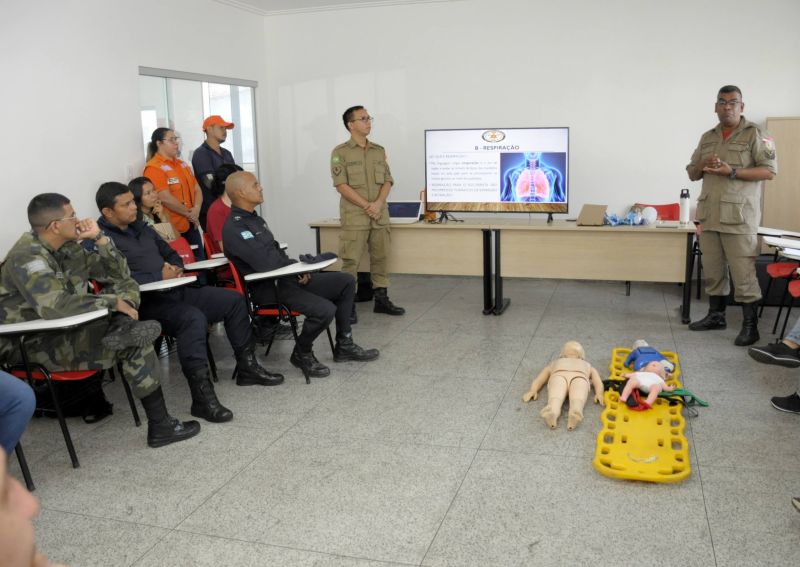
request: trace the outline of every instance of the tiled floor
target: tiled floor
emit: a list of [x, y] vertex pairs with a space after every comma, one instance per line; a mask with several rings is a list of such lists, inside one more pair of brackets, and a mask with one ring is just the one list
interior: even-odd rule
[[[800, 516], [789, 503], [791, 495], [800, 495], [800, 417], [773, 410], [768, 398], [795, 391], [799, 371], [757, 364], [732, 343], [742, 317], [731, 309], [727, 331], [694, 334], [678, 321], [679, 286], [635, 284], [628, 298], [622, 283], [506, 280], [505, 291], [513, 303], [502, 317], [481, 315], [481, 283], [475, 278], [397, 276], [390, 296], [408, 310], [405, 318], [374, 315], [362, 303], [355, 337], [361, 345], [381, 348], [381, 359], [367, 364], [334, 364], [323, 340], [316, 351], [321, 361], [333, 364], [332, 376], [307, 384], [288, 362], [291, 343], [280, 343], [265, 364], [286, 374], [286, 384], [275, 388], [237, 387], [228, 379], [233, 363], [223, 334], [212, 337], [222, 379], [217, 389], [221, 400], [236, 413], [233, 423], [204, 425], [199, 437], [155, 451], [146, 447], [144, 428], [135, 429], [118, 383], [108, 389], [117, 413], [95, 426], [70, 420], [82, 468], [73, 471], [55, 421], [35, 419], [23, 439], [43, 508], [36, 523], [39, 546], [53, 559], [77, 566], [312, 566], [420, 565], [431, 566], [626, 565], [796, 565], [800, 543]], [[599, 422], [600, 407], [587, 406], [585, 422], [574, 432], [547, 429], [538, 415], [546, 396], [526, 405], [520, 400], [534, 376], [556, 353], [565, 339], [581, 340], [591, 363], [606, 377], [612, 346], [628, 346], [638, 337], [663, 350], [676, 350], [682, 359], [684, 384], [712, 404], [687, 424], [694, 473], [678, 485], [657, 485], [613, 480], [596, 473], [591, 464]], [[163, 363], [166, 397], [175, 414], [188, 418], [188, 389], [173, 357]], [[693, 315], [703, 314], [706, 306], [694, 304]]]

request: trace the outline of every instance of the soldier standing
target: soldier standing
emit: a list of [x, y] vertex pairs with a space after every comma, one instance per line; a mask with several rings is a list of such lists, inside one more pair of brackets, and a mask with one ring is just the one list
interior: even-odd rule
[[735, 291], [735, 299], [743, 305], [743, 322], [741, 330], [735, 340], [736, 346], [748, 346], [758, 341], [757, 306], [762, 297], [756, 274], [755, 259], [757, 252], [757, 229], [761, 218], [760, 195], [764, 180], [772, 180], [777, 172], [775, 145], [770, 135], [741, 115], [744, 105], [740, 88], [728, 84], [719, 90], [714, 108], [720, 124], [703, 134], [686, 168], [691, 181], [703, 179], [701, 194], [698, 199], [696, 216], [701, 226], [700, 243], [706, 277], [706, 292], [709, 297], [709, 312], [704, 318], [689, 325], [689, 330], [700, 331], [726, 328], [725, 310], [729, 288], [729, 268]]
[[[7, 324], [40, 318], [49, 319], [71, 316], [104, 308], [114, 312], [110, 320], [101, 319], [60, 334], [46, 333], [35, 335], [27, 341], [29, 359], [46, 367], [67, 370], [108, 369], [121, 361], [124, 377], [130, 383], [133, 393], [140, 399], [148, 418], [148, 446], [158, 447], [193, 437], [201, 430], [197, 421], [181, 422], [168, 414], [159, 380], [157, 359], [151, 343], [159, 334], [160, 326], [156, 321], [138, 322], [139, 291], [124, 258], [92, 219], [79, 220], [69, 200], [61, 194], [47, 193], [33, 197], [28, 207], [28, 218], [33, 230], [23, 235], [11, 249], [0, 271], [0, 315]], [[8, 340], [0, 340], [0, 360], [10, 363], [21, 363], [21, 357]], [[91, 279], [103, 285], [103, 293], [95, 296], [87, 291]], [[77, 241], [89, 239], [96, 243], [97, 252], [86, 251]]]
[[[369, 245], [370, 267], [374, 292], [374, 312], [392, 315], [403, 315], [406, 311], [389, 300], [387, 290], [389, 283], [387, 266], [390, 243], [389, 215], [386, 203], [393, 181], [384, 148], [367, 139], [373, 119], [363, 106], [352, 106], [343, 113], [343, 123], [351, 136], [348, 141], [335, 147], [331, 157], [331, 172], [333, 183], [340, 195], [340, 211], [341, 227], [339, 255], [343, 261], [342, 270], [356, 278], [358, 266], [365, 247]], [[355, 323], [357, 319], [354, 304], [350, 322]]]

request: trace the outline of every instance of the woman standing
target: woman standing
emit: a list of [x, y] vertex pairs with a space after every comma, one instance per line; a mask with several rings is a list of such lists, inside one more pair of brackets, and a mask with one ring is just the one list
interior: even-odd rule
[[173, 130], [168, 128], [158, 128], [153, 132], [148, 148], [148, 161], [144, 170], [144, 176], [151, 180], [175, 230], [195, 247], [194, 251], [197, 260], [205, 258], [201, 236], [197, 227], [202, 201], [202, 192], [189, 165], [178, 157], [179, 139]]

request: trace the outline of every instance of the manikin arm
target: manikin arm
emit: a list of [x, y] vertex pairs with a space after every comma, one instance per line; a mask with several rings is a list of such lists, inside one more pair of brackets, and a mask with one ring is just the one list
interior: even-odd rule
[[593, 366], [591, 372], [590, 379], [595, 391], [595, 396], [594, 401], [604, 407], [604, 390], [602, 382], [598, 372]]
[[538, 392], [549, 380], [551, 373], [551, 365], [547, 365], [533, 381], [529, 390], [529, 391], [524, 394], [523, 399], [524, 402], [529, 402], [531, 399], [536, 400], [538, 397]]

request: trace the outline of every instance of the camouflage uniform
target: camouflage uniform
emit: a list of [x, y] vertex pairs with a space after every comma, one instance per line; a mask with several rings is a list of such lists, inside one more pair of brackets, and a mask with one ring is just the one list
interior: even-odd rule
[[[114, 310], [119, 298], [138, 306], [139, 300], [138, 284], [132, 279], [126, 260], [111, 242], [97, 248], [96, 252], [87, 251], [76, 242], [66, 242], [57, 252], [31, 232], [23, 235], [13, 246], [0, 270], [0, 317], [3, 323], [13, 323], [37, 319], [52, 319], [76, 315], [103, 308]], [[152, 346], [141, 348], [132, 347], [119, 351], [108, 350], [100, 342], [109, 327], [109, 319], [100, 319], [65, 332], [37, 333], [26, 340], [26, 349], [30, 360], [51, 369], [66, 370], [107, 369], [121, 361], [124, 376], [129, 382], [135, 395], [141, 399], [159, 388], [158, 363]], [[0, 337], [0, 363], [21, 363], [21, 354], [16, 349], [14, 340]], [[95, 280], [103, 286], [103, 293], [97, 296], [89, 292], [89, 279]]]
[[[359, 207], [341, 196], [340, 203], [341, 233], [339, 255], [343, 262], [342, 270], [356, 277], [359, 263], [365, 247], [369, 244], [371, 274], [374, 287], [385, 288], [389, 286], [388, 271], [388, 257], [390, 245], [390, 232], [388, 206], [384, 203], [381, 216], [378, 220], [373, 220]], [[346, 183], [366, 200], [372, 202], [377, 198], [383, 183], [393, 183], [384, 148], [368, 140], [366, 148], [359, 147], [353, 138], [346, 142], [335, 147], [331, 159], [331, 174], [334, 187]]]

